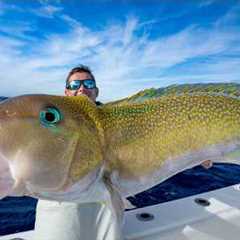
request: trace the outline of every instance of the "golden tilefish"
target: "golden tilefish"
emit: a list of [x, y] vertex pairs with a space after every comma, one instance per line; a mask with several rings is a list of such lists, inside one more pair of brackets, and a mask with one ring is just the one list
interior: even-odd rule
[[220, 84], [196, 84], [174, 85], [165, 88], [145, 90], [131, 97], [98, 106], [85, 96], [72, 97], [44, 95], [25, 95], [8, 99], [0, 104], [0, 196], [15, 195], [27, 195], [43, 198], [62, 201], [101, 201], [104, 197], [99, 187], [100, 182], [110, 193], [116, 191], [122, 199], [147, 189], [183, 170], [194, 166], [204, 161], [240, 163], [240, 85], [233, 83]]

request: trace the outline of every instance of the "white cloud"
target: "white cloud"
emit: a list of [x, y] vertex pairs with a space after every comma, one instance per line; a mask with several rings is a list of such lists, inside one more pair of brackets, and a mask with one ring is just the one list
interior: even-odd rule
[[37, 39], [32, 36], [28, 34], [33, 31], [34, 31], [34, 29], [30, 22], [21, 22], [10, 25], [5, 25], [1, 26], [1, 32], [7, 34], [7, 35], [12, 37], [13, 38], [21, 38], [27, 41], [35, 40]]
[[239, 3], [233, 6], [230, 11], [229, 11], [221, 18], [216, 21], [215, 26], [216, 27], [229, 29], [230, 28], [239, 28], [239, 25], [238, 25], [240, 18], [240, 13], [239, 15], [240, 9], [240, 1]]
[[52, 3], [59, 4], [61, 3], [61, 0], [38, 0], [39, 2], [39, 3], [43, 4], [47, 4], [51, 3], [52, 5]]
[[31, 12], [41, 17], [49, 18], [53, 18], [56, 14], [60, 13], [63, 9], [62, 7], [58, 7], [53, 5], [44, 5], [40, 8], [31, 10], [33, 11]]
[[82, 26], [81, 25], [77, 20], [76, 20], [68, 15], [64, 14], [60, 15], [59, 17], [66, 22], [72, 27]]
[[[240, 30], [236, 28], [226, 28], [229, 20], [233, 25], [233, 10], [225, 16], [209, 29], [205, 29], [198, 26], [191, 26], [177, 33], [164, 37], [150, 39], [149, 34], [144, 26], [150, 22], [142, 22], [133, 17], [127, 18], [125, 23], [111, 24], [100, 30], [94, 31], [84, 26], [80, 22], [65, 14], [60, 14], [61, 9], [45, 11], [52, 17], [56, 12], [59, 19], [69, 26], [67, 34], [53, 33], [47, 36], [43, 40], [35, 39], [27, 39], [29, 30], [27, 26], [15, 30], [22, 39], [0, 37], [0, 52], [2, 57], [0, 61], [0, 78], [1, 84], [0, 95], [15, 95], [27, 93], [38, 93], [63, 94], [64, 82], [66, 75], [70, 69], [80, 63], [89, 65], [95, 74], [100, 90], [100, 99], [105, 101], [124, 97], [144, 88], [151, 87], [158, 87], [174, 83], [192, 82], [227, 81], [235, 81], [240, 80], [238, 68], [240, 61], [239, 55], [233, 59], [230, 55], [236, 53], [238, 46], [235, 42], [240, 41]], [[214, 57], [215, 60], [202, 62], [197, 59], [210, 59]], [[173, 70], [182, 64], [182, 72]], [[12, 85], [8, 82], [14, 82], [14, 90]]]
[[8, 12], [13, 11], [19, 11], [21, 12], [22, 10], [23, 9], [14, 4], [10, 3], [6, 3], [6, 0], [5, 2], [0, 0], [0, 16], [3, 15]]
[[217, 1], [215, 0], [202, 0], [204, 1], [200, 1], [199, 6], [200, 7], [206, 7], [210, 5], [211, 5]]

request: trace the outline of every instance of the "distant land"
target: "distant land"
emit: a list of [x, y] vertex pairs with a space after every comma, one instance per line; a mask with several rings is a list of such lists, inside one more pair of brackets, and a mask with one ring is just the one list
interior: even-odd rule
[[7, 99], [7, 97], [1, 96], [0, 97], [0, 101], [2, 101], [6, 99]]

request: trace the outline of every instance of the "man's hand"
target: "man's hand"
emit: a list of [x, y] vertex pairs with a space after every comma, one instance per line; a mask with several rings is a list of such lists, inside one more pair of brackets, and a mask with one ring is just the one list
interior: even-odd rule
[[213, 166], [213, 162], [210, 160], [206, 160], [202, 162], [201, 165], [203, 167], [206, 169], [208, 169], [212, 167]]

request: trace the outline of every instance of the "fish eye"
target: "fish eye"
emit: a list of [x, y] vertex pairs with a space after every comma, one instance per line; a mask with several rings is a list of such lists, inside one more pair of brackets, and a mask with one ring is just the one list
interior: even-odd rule
[[40, 118], [40, 122], [45, 126], [53, 126], [55, 125], [62, 120], [62, 116], [60, 112], [57, 108], [53, 107], [47, 107], [47, 108], [41, 111], [40, 112], [39, 116]]

